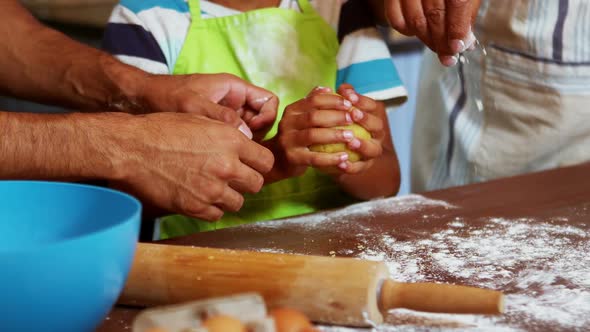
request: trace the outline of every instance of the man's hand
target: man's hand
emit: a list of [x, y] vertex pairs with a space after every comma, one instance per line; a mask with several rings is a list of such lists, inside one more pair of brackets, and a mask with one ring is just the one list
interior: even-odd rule
[[243, 193], [255, 193], [260, 190], [264, 182], [263, 174], [272, 169], [274, 158], [270, 151], [247, 138], [234, 128], [223, 123], [193, 114], [167, 113], [156, 113], [142, 116], [136, 116], [134, 120], [120, 123], [120, 128], [110, 128], [127, 134], [110, 137], [116, 138], [111, 144], [119, 152], [112, 157], [118, 166], [117, 177], [118, 187], [136, 195], [145, 202], [164, 209], [189, 216], [213, 221], [222, 217], [224, 211], [238, 211], [244, 202]]
[[250, 130], [257, 131], [271, 126], [276, 118], [278, 105], [278, 98], [271, 92], [248, 83], [235, 76], [228, 74], [197, 74], [193, 75], [170, 76], [166, 75], [149, 75], [141, 86], [137, 99], [149, 112], [178, 112], [198, 114], [227, 123], [245, 132]]
[[2, 0], [0, 6], [0, 35], [4, 36], [0, 42], [0, 93], [43, 103], [56, 104], [78, 110], [101, 111], [121, 111], [131, 113], [174, 112], [188, 112], [202, 115], [228, 123], [237, 128], [241, 126], [242, 131], [249, 133], [249, 127], [253, 130], [260, 130], [271, 125], [275, 118], [278, 105], [278, 98], [269, 91], [254, 86], [234, 76], [226, 74], [173, 76], [169, 75], [150, 75], [134, 67], [122, 63], [109, 54], [74, 41], [64, 35], [41, 24], [28, 13], [17, 0]]
[[475, 37], [472, 32], [472, 25], [477, 16], [481, 0], [386, 0], [386, 15], [392, 27], [404, 35], [417, 37], [433, 51], [437, 53], [442, 64], [446, 66], [454, 66], [457, 62], [457, 55], [472, 47], [475, 41]]
[[236, 129], [221, 122], [192, 114], [172, 113], [157, 113], [145, 115], [132, 115], [121, 113], [96, 113], [44, 114], [0, 112], [0, 127], [3, 137], [0, 141], [0, 179], [38, 179], [61, 180], [101, 179], [110, 180], [118, 188], [135, 195], [145, 203], [170, 211], [209, 220], [215, 220], [221, 217], [224, 211], [236, 211], [243, 205], [243, 193], [258, 192], [263, 184], [263, 174], [272, 169], [274, 158], [270, 151], [247, 138]]

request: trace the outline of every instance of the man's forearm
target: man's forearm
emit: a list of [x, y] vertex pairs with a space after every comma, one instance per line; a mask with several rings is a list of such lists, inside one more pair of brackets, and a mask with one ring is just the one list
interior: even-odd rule
[[0, 67], [2, 71], [0, 78], [0, 92], [21, 98], [86, 110], [112, 110], [141, 111], [141, 107], [136, 104], [140, 101], [135, 99], [146, 74], [138, 69], [122, 64], [110, 55], [74, 41], [59, 32], [45, 27], [31, 16], [16, 0], [4, 0], [0, 6], [0, 35], [3, 36], [0, 45]]
[[117, 139], [117, 132], [122, 133], [111, 127], [125, 127], [132, 115], [112, 113], [102, 113], [84, 114], [80, 113], [60, 114], [39, 114], [0, 112], [0, 131], [2, 135], [0, 142], [0, 179], [41, 179], [56, 180], [101, 179], [117, 180], [122, 177], [123, 168], [119, 161], [124, 154], [119, 143], [125, 140]]

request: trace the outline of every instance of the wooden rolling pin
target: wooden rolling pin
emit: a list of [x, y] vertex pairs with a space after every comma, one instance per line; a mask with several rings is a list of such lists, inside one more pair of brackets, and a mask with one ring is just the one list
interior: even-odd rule
[[240, 251], [151, 244], [139, 244], [132, 269], [119, 303], [129, 305], [148, 306], [172, 304], [201, 299], [250, 292], [256, 292], [262, 295], [269, 307], [285, 306], [300, 310], [316, 322], [360, 327], [382, 323], [384, 315], [391, 309], [404, 308], [421, 311], [448, 313], [497, 314], [503, 311], [502, 292], [462, 286], [424, 283], [400, 283], [389, 279], [385, 263], [345, 258], [339, 258]]

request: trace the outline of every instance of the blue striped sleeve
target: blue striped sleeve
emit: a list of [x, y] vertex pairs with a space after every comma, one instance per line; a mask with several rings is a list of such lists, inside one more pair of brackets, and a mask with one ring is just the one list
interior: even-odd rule
[[386, 90], [391, 88], [404, 86], [399, 76], [391, 58], [386, 58], [363, 62], [355, 63], [338, 71], [337, 80], [337, 87], [344, 83], [348, 83], [354, 86], [357, 91], [362, 94], [367, 94], [372, 92]]
[[139, 57], [168, 65], [166, 59], [158, 43], [152, 34], [141, 26], [133, 24], [113, 23], [109, 23], [106, 28], [103, 40], [103, 49], [114, 55], [122, 55]]

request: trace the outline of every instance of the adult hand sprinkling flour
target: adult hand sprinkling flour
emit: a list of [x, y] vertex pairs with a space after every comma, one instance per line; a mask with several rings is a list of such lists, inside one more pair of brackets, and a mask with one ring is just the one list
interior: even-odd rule
[[386, 0], [386, 6], [385, 10], [387, 18], [391, 26], [404, 35], [417, 37], [433, 51], [438, 54], [440, 62], [446, 66], [453, 66], [457, 64], [458, 59], [457, 55], [472, 47], [476, 40], [471, 28], [476, 17], [481, 0]]

